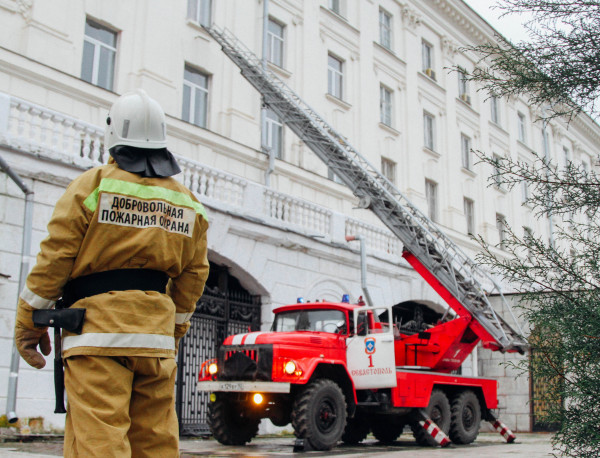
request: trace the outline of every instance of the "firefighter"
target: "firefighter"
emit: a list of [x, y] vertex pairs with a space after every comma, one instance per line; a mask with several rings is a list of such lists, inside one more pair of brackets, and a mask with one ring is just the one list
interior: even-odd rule
[[111, 107], [107, 120], [105, 144], [111, 155], [108, 164], [88, 170], [72, 182], [57, 203], [48, 226], [48, 236], [41, 244], [41, 250], [19, 299], [14, 342], [27, 363], [36, 368], [44, 368], [45, 360], [40, 352], [47, 356], [51, 351], [47, 328], [34, 328], [31, 313], [37, 309], [50, 309], [60, 297], [69, 296], [72, 308], [85, 308], [85, 321], [80, 335], [63, 330], [63, 356], [68, 404], [65, 428], [64, 456], [97, 457], [178, 457], [178, 424], [174, 407], [175, 359], [178, 342], [188, 329], [197, 301], [202, 294], [209, 270], [206, 235], [208, 224], [204, 208], [189, 190], [171, 176], [181, 172], [172, 154], [167, 150], [165, 115], [158, 103], [140, 89], [123, 95]]

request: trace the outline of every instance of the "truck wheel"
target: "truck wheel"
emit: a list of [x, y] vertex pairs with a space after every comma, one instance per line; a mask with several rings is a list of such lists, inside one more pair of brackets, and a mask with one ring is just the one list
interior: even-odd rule
[[393, 442], [401, 435], [404, 428], [404, 423], [391, 416], [380, 416], [374, 417], [371, 428], [373, 434], [378, 441], [384, 444], [389, 444]]
[[451, 423], [449, 436], [452, 441], [457, 444], [468, 444], [473, 442], [476, 438], [479, 432], [481, 417], [481, 410], [478, 398], [473, 391], [468, 390], [460, 393], [452, 399], [451, 410]]
[[346, 428], [343, 433], [341, 438], [344, 443], [351, 445], [355, 445], [363, 441], [367, 436], [369, 432], [370, 428], [370, 423], [368, 418], [355, 416], [355, 417], [347, 420]]
[[[446, 435], [449, 434], [451, 419], [451, 410], [449, 401], [444, 392], [438, 389], [434, 389], [431, 394], [430, 401], [428, 407], [424, 409], [427, 414]], [[424, 446], [437, 446], [438, 444], [424, 428], [417, 422], [411, 424], [413, 435], [419, 445]]]
[[209, 404], [208, 415], [208, 422], [212, 433], [215, 439], [222, 444], [227, 445], [243, 445], [251, 440], [257, 435], [260, 419], [256, 417], [247, 415], [246, 410], [243, 405], [230, 402], [222, 395], [218, 395], [217, 399]]
[[307, 440], [312, 448], [316, 450], [329, 450], [334, 447], [343, 434], [346, 424], [346, 404], [344, 396], [338, 385], [329, 379], [320, 379], [310, 383], [300, 395], [296, 398], [292, 413], [292, 424], [297, 437]]

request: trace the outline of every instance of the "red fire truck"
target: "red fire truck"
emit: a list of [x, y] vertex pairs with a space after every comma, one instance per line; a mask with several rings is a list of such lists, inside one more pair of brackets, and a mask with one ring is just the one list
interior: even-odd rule
[[[410, 425], [417, 442], [422, 445], [447, 445], [448, 437], [453, 443], [468, 444], [477, 437], [482, 419], [492, 422], [510, 442], [515, 438], [495, 417], [492, 410], [497, 408], [497, 382], [492, 379], [455, 375], [464, 360], [482, 339], [484, 346], [493, 347], [497, 344], [478, 323], [430, 274], [424, 278], [445, 298], [456, 313], [442, 315], [420, 304], [399, 308], [328, 302], [299, 303], [276, 308], [271, 332], [253, 332], [227, 337], [216, 358], [202, 365], [198, 389], [212, 392], [209, 408], [209, 423], [214, 437], [223, 444], [240, 445], [250, 441], [257, 433], [260, 420], [268, 417], [275, 425], [283, 426], [291, 422], [297, 437], [303, 440], [305, 449], [324, 450], [331, 448], [340, 440], [351, 445], [362, 441], [370, 431], [381, 442], [391, 443], [401, 434], [405, 425]], [[424, 267], [407, 251], [404, 256], [419, 271]]]
[[[455, 243], [321, 117], [230, 32], [213, 25], [205, 28], [225, 53], [240, 69], [242, 74], [260, 93], [263, 101], [329, 168], [356, 195], [360, 207], [371, 210], [404, 245], [404, 258], [448, 305], [447, 313], [440, 315], [418, 304], [409, 309], [324, 302], [288, 305], [276, 308], [272, 332], [255, 332], [227, 337], [214, 360], [205, 362], [201, 368], [198, 390], [210, 391], [209, 421], [214, 437], [223, 444], [245, 444], [257, 434], [259, 420], [267, 417], [276, 425], [292, 424], [303, 449], [328, 450], [339, 441], [358, 444], [371, 431], [379, 441], [393, 442], [408, 423], [420, 444], [445, 445], [451, 440], [456, 443], [470, 443], [477, 437], [481, 419], [491, 421], [508, 442], [514, 440], [514, 435], [496, 419], [492, 411], [497, 407], [497, 382], [491, 379], [467, 377], [456, 374], [462, 363], [480, 341], [484, 347], [505, 352], [525, 352], [527, 342], [497, 283], [459, 248]], [[489, 298], [492, 293], [500, 297], [500, 306], [492, 304]]]

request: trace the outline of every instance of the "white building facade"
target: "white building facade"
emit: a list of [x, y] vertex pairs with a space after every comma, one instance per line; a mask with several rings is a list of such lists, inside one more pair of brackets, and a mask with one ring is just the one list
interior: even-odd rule
[[[368, 244], [368, 290], [376, 303], [390, 305], [413, 301], [444, 309], [442, 301], [401, 258], [402, 244], [366, 210], [357, 209], [358, 201], [273, 113], [267, 113], [265, 127], [261, 128], [261, 99], [200, 25], [213, 22], [230, 30], [259, 56], [263, 47], [263, 0], [101, 0], [0, 0], [0, 155], [34, 192], [33, 244], [25, 259], [35, 256], [55, 203], [69, 182], [87, 168], [107, 162], [102, 140], [107, 111], [119, 95], [140, 86], [161, 104], [167, 114], [169, 149], [180, 157], [181, 180], [194, 191], [207, 208], [210, 217], [209, 260], [259, 303], [259, 327], [269, 328], [273, 308], [299, 298], [337, 300], [346, 292], [355, 299], [361, 296], [358, 246], [345, 242], [345, 235], [364, 235]], [[479, 58], [461, 47], [494, 39], [494, 30], [460, 0], [269, 0], [267, 49], [268, 68], [292, 88], [421, 209], [430, 215], [461, 248], [474, 256], [478, 247], [468, 234], [478, 234], [493, 245], [502, 239], [505, 223], [548, 239], [550, 222], [535, 218], [532, 209], [521, 204], [526, 187], [508, 192], [500, 186], [488, 187], [491, 170], [476, 162], [472, 149], [531, 162], [531, 150], [546, 153], [557, 162], [574, 161], [594, 167], [591, 154], [600, 142], [600, 127], [584, 116], [567, 126], [556, 120], [545, 128], [534, 121], [538, 115], [522, 99], [492, 99], [449, 69], [457, 64], [472, 71]], [[0, 176], [0, 339], [7, 349], [11, 347], [22, 252], [24, 194], [4, 172]], [[464, 373], [500, 379], [500, 416], [513, 430], [531, 429], [530, 382], [526, 377], [517, 378], [501, 363], [505, 357], [480, 349], [463, 367]], [[60, 430], [65, 419], [52, 413], [54, 407], [51, 365], [39, 372], [20, 362], [17, 411], [21, 417], [43, 416], [48, 424]], [[6, 350], [0, 360], [0, 403], [6, 400], [11, 354]], [[273, 172], [262, 145], [269, 145], [276, 157]]]

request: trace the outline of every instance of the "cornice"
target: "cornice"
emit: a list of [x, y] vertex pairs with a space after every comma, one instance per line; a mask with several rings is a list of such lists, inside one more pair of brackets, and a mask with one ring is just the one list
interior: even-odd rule
[[[360, 30], [353, 26], [346, 18], [335, 13], [321, 5], [320, 10], [328, 19], [333, 19], [335, 23], [342, 25], [344, 28], [352, 33], [357, 37], [360, 36]], [[328, 26], [333, 22], [325, 20], [327, 19], [323, 18], [319, 21], [322, 26]]]
[[57, 93], [67, 95], [74, 99], [93, 106], [109, 108], [118, 95], [112, 92], [86, 82], [75, 76], [44, 64], [14, 51], [0, 46], [0, 70], [4, 73], [45, 88]]
[[383, 50], [381, 51], [386, 53], [381, 57], [378, 53], [374, 53], [373, 60], [373, 68], [375, 73], [377, 74], [379, 70], [398, 80], [404, 80], [406, 76], [406, 63], [396, 56], [390, 57], [388, 53]]
[[338, 17], [325, 8], [321, 7], [321, 11], [326, 15], [337, 18], [337, 22], [341, 23], [343, 26], [355, 36], [352, 40], [339, 33], [331, 26], [331, 21], [327, 21], [325, 17], [319, 21], [320, 30], [319, 33], [321, 40], [325, 41], [326, 36], [327, 38], [340, 44], [351, 51], [352, 55], [357, 58], [360, 54], [359, 40], [356, 38], [360, 36], [359, 31], [341, 18]]
[[32, 17], [32, 12], [33, 0], [0, 0], [0, 8], [5, 9], [14, 13], [19, 13], [28, 24]]
[[570, 122], [575, 128], [579, 129], [590, 137], [590, 140], [596, 145], [600, 145], [600, 127], [588, 114], [582, 113]]
[[[280, 7], [295, 17], [301, 18], [303, 13], [302, 6], [302, 2], [290, 0], [269, 0]], [[258, 2], [261, 3], [263, 2]]]
[[[424, 0], [422, 4], [430, 4], [433, 9], [437, 11], [448, 21], [473, 41], [479, 43], [495, 41], [495, 34], [499, 34], [496, 30], [461, 0]], [[421, 1], [415, 3], [420, 5]]]

